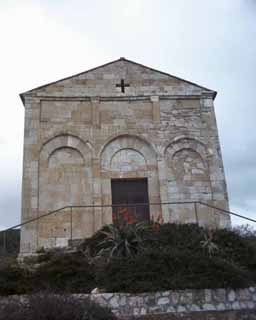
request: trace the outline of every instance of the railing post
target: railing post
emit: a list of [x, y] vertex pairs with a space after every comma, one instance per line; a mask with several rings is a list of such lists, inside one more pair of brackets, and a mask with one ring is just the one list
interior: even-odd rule
[[3, 249], [5, 250], [3, 250], [6, 255], [7, 251], [7, 247], [6, 244], [7, 246], [6, 241], [7, 243], [6, 238], [6, 231], [4, 231], [3, 234]]
[[70, 229], [71, 227], [70, 232], [70, 239], [72, 242], [73, 234], [73, 229], [72, 231], [73, 227], [72, 228], [73, 220], [73, 216], [72, 218], [73, 213], [72, 206], [70, 208]]
[[196, 220], [196, 224], [199, 225], [199, 222], [197, 208], [197, 202], [194, 202], [194, 207]]
[[216, 209], [213, 209], [214, 222], [216, 229], [219, 223], [218, 222], [219, 215], [219, 211], [216, 211]]

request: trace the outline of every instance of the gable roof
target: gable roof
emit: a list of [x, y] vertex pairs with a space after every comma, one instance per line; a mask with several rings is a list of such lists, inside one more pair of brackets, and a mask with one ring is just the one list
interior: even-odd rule
[[93, 68], [76, 74], [71, 76], [66, 77], [34, 88], [24, 92], [20, 94], [20, 97], [24, 105], [24, 96], [27, 94], [33, 93], [33, 92], [44, 88], [51, 85], [56, 84], [59, 82], [77, 77], [78, 76], [91, 72], [96, 70], [110, 65], [116, 63], [120, 61], [125, 61], [133, 64], [147, 69], [153, 72], [156, 72], [161, 74], [175, 79], [197, 87], [206, 91], [213, 92], [213, 96], [214, 100], [217, 94], [217, 91], [213, 90], [210, 89], [179, 77], [173, 75], [153, 68], [144, 65], [128, 59], [121, 57], [118, 59], [99, 66]]

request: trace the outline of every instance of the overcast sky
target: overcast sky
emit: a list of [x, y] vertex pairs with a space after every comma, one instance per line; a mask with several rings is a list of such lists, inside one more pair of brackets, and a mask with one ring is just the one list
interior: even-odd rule
[[20, 222], [21, 187], [24, 111], [18, 94], [34, 87], [92, 68], [123, 56], [127, 58], [178, 76], [218, 91], [215, 105], [230, 200], [231, 210], [256, 218], [256, 134], [255, 130], [256, 114], [256, 0], [132, 0], [126, 1], [106, 0], [0, 0], [0, 111], [0, 227], [6, 227]]

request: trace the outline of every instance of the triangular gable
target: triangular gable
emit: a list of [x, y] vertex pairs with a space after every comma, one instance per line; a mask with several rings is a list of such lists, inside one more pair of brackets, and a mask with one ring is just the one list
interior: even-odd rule
[[213, 98], [215, 98], [217, 93], [217, 92], [208, 88], [199, 85], [195, 83], [178, 77], [162, 71], [158, 70], [152, 68], [125, 58], [122, 57], [118, 59], [99, 66], [68, 77], [63, 78], [58, 80], [32, 89], [27, 91], [20, 94], [20, 96], [24, 104], [24, 96], [28, 94], [32, 94], [36, 92], [51, 86], [61, 84], [61, 83], [67, 81], [65, 80], [70, 80], [87, 74], [92, 73], [102, 68], [105, 68], [111, 65], [113, 65], [122, 61], [129, 63], [152, 72], [153, 73], [157, 73], [164, 76], [174, 79], [193, 86], [203, 90], [203, 91], [207, 91], [213, 94]]

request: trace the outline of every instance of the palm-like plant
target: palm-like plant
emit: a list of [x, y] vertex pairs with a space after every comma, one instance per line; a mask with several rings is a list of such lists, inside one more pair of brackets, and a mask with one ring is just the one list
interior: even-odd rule
[[149, 227], [147, 223], [143, 222], [138, 223], [129, 224], [127, 223], [106, 226], [105, 230], [100, 232], [106, 237], [97, 246], [99, 249], [98, 256], [107, 256], [109, 259], [113, 257], [127, 257], [131, 256], [135, 254], [140, 250], [144, 250], [144, 244], [145, 240], [143, 237], [143, 232]]
[[200, 243], [203, 249], [205, 249], [208, 253], [211, 258], [219, 249], [218, 245], [213, 241], [213, 237], [214, 235], [213, 230], [210, 229], [206, 231], [208, 232], [204, 234], [204, 241], [203, 239]]

